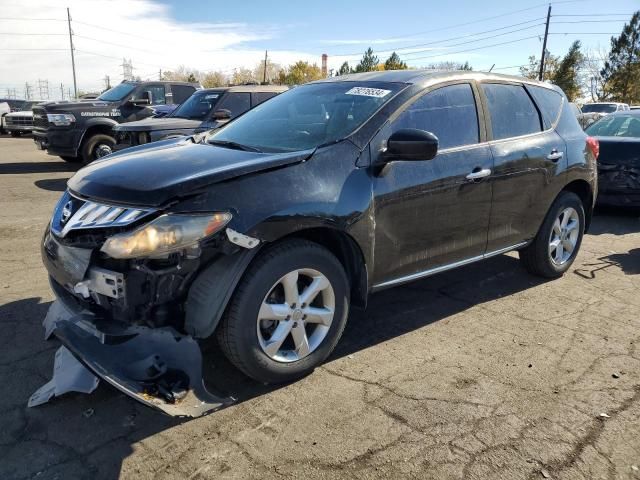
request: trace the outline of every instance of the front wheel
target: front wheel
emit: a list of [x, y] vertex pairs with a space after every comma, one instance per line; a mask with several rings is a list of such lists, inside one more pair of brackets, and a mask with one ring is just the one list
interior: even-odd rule
[[533, 242], [528, 246], [519, 252], [520, 258], [526, 269], [533, 274], [547, 278], [557, 278], [561, 276], [569, 269], [576, 257], [582, 241], [585, 225], [585, 218], [584, 209], [581, 199], [575, 194], [571, 192], [562, 192], [554, 202]]
[[341, 264], [329, 251], [317, 244], [303, 240], [294, 240], [271, 247], [255, 261], [245, 273], [232, 298], [226, 314], [218, 330], [218, 341], [225, 354], [234, 365], [247, 375], [263, 383], [280, 383], [294, 380], [307, 374], [326, 359], [335, 347], [345, 327], [349, 308], [349, 289], [347, 277]]
[[114, 138], [108, 135], [102, 134], [95, 134], [88, 138], [84, 143], [81, 150], [82, 161], [86, 164], [103, 157], [112, 153], [116, 142]]

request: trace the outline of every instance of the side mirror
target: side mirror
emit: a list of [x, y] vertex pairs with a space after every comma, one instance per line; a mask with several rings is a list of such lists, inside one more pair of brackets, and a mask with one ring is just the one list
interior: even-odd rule
[[389, 161], [396, 160], [431, 160], [437, 155], [438, 147], [438, 139], [433, 133], [418, 129], [401, 129], [392, 134], [387, 141], [387, 149], [384, 155], [385, 160]]
[[136, 99], [131, 100], [132, 105], [141, 106], [149, 105], [152, 103], [151, 98], [152, 96], [150, 91], [143, 91], [140, 95], [140, 97]]
[[219, 121], [222, 120], [227, 120], [231, 119], [231, 111], [227, 109], [220, 109], [214, 111], [213, 116], [214, 119]]

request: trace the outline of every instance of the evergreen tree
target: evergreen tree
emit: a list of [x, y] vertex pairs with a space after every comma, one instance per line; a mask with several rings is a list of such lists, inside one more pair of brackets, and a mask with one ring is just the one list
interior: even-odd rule
[[640, 11], [636, 11], [632, 17], [630, 22], [624, 26], [620, 37], [611, 37], [611, 50], [601, 72], [604, 84], [604, 96], [610, 100], [628, 103], [640, 103]]
[[460, 70], [465, 71], [472, 71], [473, 69], [470, 65], [468, 61], [464, 61], [466, 62], [462, 65], [461, 66]]
[[582, 44], [577, 39], [571, 46], [566, 54], [559, 63], [551, 81], [562, 89], [572, 103], [580, 96], [581, 90], [579, 78], [579, 70], [583, 62], [584, 58], [580, 50]]
[[345, 61], [341, 66], [338, 71], [337, 74], [338, 76], [345, 75], [351, 73], [351, 69], [347, 61]]
[[187, 82], [189, 82], [193, 83], [197, 82], [197, 80], [194, 75], [193, 73], [189, 73], [188, 77], [187, 78]]
[[355, 72], [365, 72], [374, 71], [378, 69], [377, 67], [379, 62], [378, 57], [374, 55], [373, 50], [369, 47], [365, 52], [359, 64], [355, 67]]
[[390, 56], [384, 63], [384, 70], [403, 70], [408, 68], [407, 64], [401, 60], [398, 54], [394, 51]]

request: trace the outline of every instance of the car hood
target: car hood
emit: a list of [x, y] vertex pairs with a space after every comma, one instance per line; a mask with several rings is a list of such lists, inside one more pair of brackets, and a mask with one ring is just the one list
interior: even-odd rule
[[68, 181], [68, 187], [74, 194], [110, 204], [122, 204], [134, 206], [151, 207], [161, 206], [175, 199], [197, 193], [201, 189], [212, 184], [243, 175], [280, 167], [304, 161], [312, 155], [314, 150], [286, 153], [256, 153], [197, 143], [190, 137], [162, 141], [122, 151], [95, 162], [80, 170]]
[[104, 109], [117, 107], [119, 103], [113, 102], [109, 102], [94, 100], [85, 100], [87, 101], [73, 102], [52, 102], [40, 105], [38, 106], [45, 109], [48, 113], [68, 112], [73, 113], [73, 112], [90, 110], [103, 108]]
[[193, 120], [180, 118], [166, 117], [160, 118], [150, 118], [118, 125], [113, 129], [120, 132], [129, 132], [134, 131], [138, 132], [147, 131], [152, 131], [172, 129], [193, 129], [199, 126], [202, 122], [198, 120]]

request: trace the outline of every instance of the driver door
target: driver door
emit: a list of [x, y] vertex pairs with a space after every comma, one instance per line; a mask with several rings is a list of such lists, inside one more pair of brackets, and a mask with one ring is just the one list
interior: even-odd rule
[[413, 128], [432, 132], [439, 138], [439, 149], [435, 159], [423, 161], [393, 161], [382, 168], [373, 166], [375, 174], [373, 181], [375, 212], [375, 261], [373, 277], [374, 286], [381, 288], [419, 277], [427, 271], [483, 255], [486, 248], [492, 196], [491, 172], [493, 167], [493, 160], [490, 148], [486, 145], [483, 116], [477, 114], [481, 110], [478, 93], [473, 83], [457, 83], [435, 88], [422, 95], [386, 125], [371, 143], [371, 155], [374, 163], [381, 156], [389, 136], [400, 129]]

